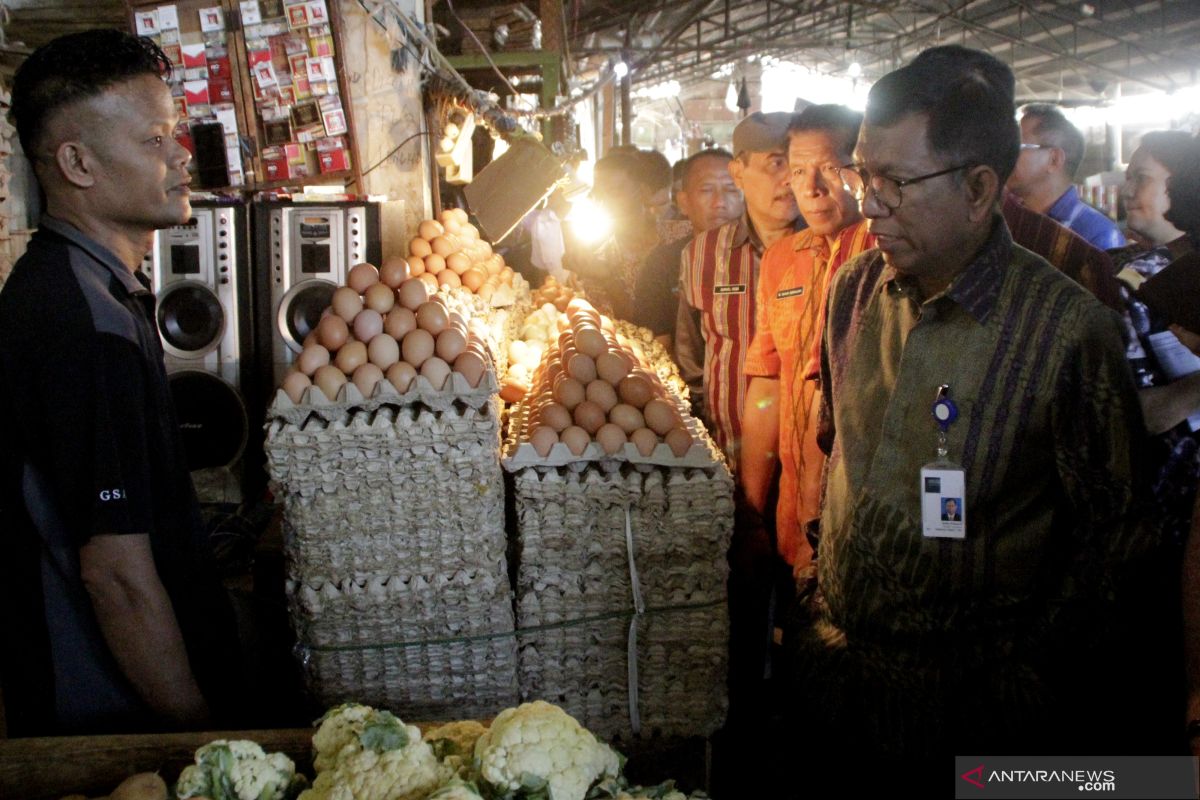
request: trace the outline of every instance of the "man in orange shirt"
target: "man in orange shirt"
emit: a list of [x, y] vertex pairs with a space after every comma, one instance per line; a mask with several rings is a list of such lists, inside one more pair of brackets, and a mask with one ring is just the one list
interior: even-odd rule
[[875, 245], [853, 195], [859, 176], [844, 167], [851, 163], [862, 115], [841, 105], [814, 105], [797, 115], [789, 127], [788, 157], [793, 192], [808, 228], [778, 242], [763, 255], [758, 285], [756, 333], [745, 360], [744, 373], [750, 378], [744, 412], [743, 452], [739, 479], [748, 503], [765, 516], [777, 467], [780, 472], [775, 527], [778, 552], [797, 574], [810, 564], [813, 555], [804, 533], [805, 524], [820, 517], [820, 488], [824, 457], [816, 442], [819, 401], [819, 350], [827, 289], [835, 272], [844, 263]]

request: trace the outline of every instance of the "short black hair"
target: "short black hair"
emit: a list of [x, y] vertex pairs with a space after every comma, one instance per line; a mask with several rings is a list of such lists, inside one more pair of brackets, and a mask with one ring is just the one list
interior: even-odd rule
[[1181, 131], [1154, 131], [1144, 135], [1139, 146], [1158, 162], [1170, 173], [1167, 188], [1170, 204], [1164, 216], [1173, 226], [1189, 235], [1195, 242], [1200, 243], [1200, 137], [1193, 137]]
[[734, 155], [724, 148], [712, 148], [700, 150], [682, 161], [681, 178], [682, 187], [686, 191], [689, 180], [697, 164], [704, 159], [709, 158], [718, 159], [727, 164], [734, 159]]
[[1081, 131], [1069, 121], [1058, 106], [1047, 103], [1035, 103], [1023, 106], [1020, 111], [1020, 119], [1032, 118], [1036, 123], [1036, 133], [1045, 140], [1041, 142], [1062, 149], [1065, 155], [1066, 176], [1073, 179], [1085, 155], [1085, 140]]
[[807, 107], [792, 118], [787, 130], [789, 137], [795, 133], [818, 131], [823, 131], [834, 135], [839, 141], [839, 152], [849, 155], [853, 153], [863, 119], [862, 114], [840, 104], [816, 104]]
[[47, 120], [63, 107], [100, 94], [112, 86], [142, 75], [170, 76], [171, 63], [161, 49], [149, 39], [110, 29], [96, 29], [61, 36], [35, 50], [18, 69], [13, 80], [11, 112], [21, 144], [28, 158], [33, 160], [44, 133]]
[[907, 65], [884, 76], [870, 89], [865, 117], [866, 124], [887, 127], [914, 113], [925, 114], [928, 120], [927, 133], [931, 148], [949, 162], [988, 166], [995, 171], [1001, 184], [1008, 180], [1019, 154], [1020, 134], [1014, 111], [1015, 78], [1007, 66], [990, 54], [957, 45], [946, 45], [925, 50]]
[[640, 168], [634, 176], [642, 185], [654, 192], [664, 188], [669, 188], [672, 182], [672, 168], [670, 163], [664, 155], [658, 151], [652, 150], [639, 150], [636, 154]]

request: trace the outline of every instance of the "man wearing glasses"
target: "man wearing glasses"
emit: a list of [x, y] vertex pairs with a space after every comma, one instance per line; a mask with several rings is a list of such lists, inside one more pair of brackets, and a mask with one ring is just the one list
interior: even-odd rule
[[774, 529], [778, 553], [794, 571], [801, 571], [811, 563], [812, 550], [804, 535], [804, 525], [819, 516], [820, 479], [825, 459], [816, 442], [818, 401], [819, 347], [827, 288], [832, 277], [844, 263], [875, 245], [860, 212], [855, 193], [861, 186], [858, 174], [849, 167], [863, 116], [840, 105], [812, 105], [796, 116], [789, 126], [788, 161], [792, 176], [791, 187], [808, 228], [777, 243], [764, 255], [759, 274], [755, 334], [743, 368], [749, 379], [744, 415], [743, 454], [739, 478], [748, 502], [761, 515], [767, 516], [777, 467], [779, 476]]
[[1022, 108], [1020, 124], [1021, 138], [1020, 155], [1007, 184], [1010, 191], [1017, 195], [1028, 208], [1047, 215], [1100, 249], [1110, 249], [1123, 246], [1126, 242], [1116, 223], [1081, 200], [1072, 181], [1086, 152], [1084, 136], [1063, 114], [1061, 110], [1051, 104], [1030, 104]]
[[[991, 55], [953, 46], [934, 48], [873, 85], [854, 157], [863, 214], [878, 246], [843, 267], [832, 281], [822, 348], [820, 441], [828, 456], [815, 591], [798, 603], [787, 635], [796, 712], [813, 721], [804, 747], [832, 759], [851, 752], [863, 763], [913, 762], [960, 753], [1121, 752], [1136, 730], [1113, 731], [1121, 699], [1104, 690], [1112, 660], [1097, 656], [1115, 618], [1108, 598], [1143, 541], [1131, 522], [1134, 495], [1133, 444], [1143, 426], [1116, 317], [1083, 289], [1031, 252], [1015, 246], [999, 213], [1002, 189], [1017, 157], [1020, 139], [1013, 113], [1013, 75]], [[938, 497], [957, 498], [964, 523], [944, 526]]]

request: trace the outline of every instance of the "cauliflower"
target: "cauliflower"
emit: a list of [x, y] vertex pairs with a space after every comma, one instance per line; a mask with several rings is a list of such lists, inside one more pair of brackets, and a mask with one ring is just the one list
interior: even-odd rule
[[594, 786], [587, 796], [587, 800], [707, 800], [708, 796], [702, 792], [696, 792], [688, 795], [676, 788], [673, 780], [669, 780], [661, 784], [647, 787], [635, 786], [630, 787], [622, 777], [618, 779], [605, 779]]
[[502, 711], [476, 743], [475, 756], [485, 788], [491, 788], [499, 798], [538, 797], [550, 800], [584, 800], [592, 784], [601, 778], [618, 776], [621, 770], [620, 756], [615, 751], [602, 742], [559, 707], [542, 701], [537, 701]]
[[317, 775], [312, 788], [301, 795], [301, 800], [415, 800], [425, 797], [453, 776], [453, 770], [440, 764], [429, 744], [421, 739], [419, 728], [406, 725], [391, 713], [359, 705], [346, 705], [333, 710], [325, 717], [313, 739], [316, 755], [314, 759]]
[[294, 795], [304, 784], [304, 776], [296, 776], [294, 763], [284, 753], [267, 754], [256, 742], [241, 740], [216, 740], [198, 749], [195, 754], [195, 764], [184, 768], [177, 782], [175, 791], [178, 798], [205, 797], [215, 800], [283, 800]]
[[436, 757], [445, 765], [452, 769], [465, 779], [470, 779], [473, 756], [476, 742], [487, 730], [485, 726], [474, 720], [446, 723], [426, 732], [424, 738], [431, 746]]

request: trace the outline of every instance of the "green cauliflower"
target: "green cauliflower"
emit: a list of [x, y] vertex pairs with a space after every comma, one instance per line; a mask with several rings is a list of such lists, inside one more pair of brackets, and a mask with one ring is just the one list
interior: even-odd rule
[[420, 732], [415, 726], [408, 726], [389, 712], [358, 705], [346, 705], [333, 710], [324, 718], [314, 738], [316, 778], [311, 789], [300, 795], [301, 800], [417, 800], [424, 798], [452, 777], [453, 771], [439, 762], [429, 744], [421, 739]]
[[429, 800], [484, 800], [476, 786], [472, 783], [456, 778], [440, 788], [427, 798]]
[[488, 730], [485, 726], [474, 720], [447, 723], [426, 732], [424, 738], [431, 746], [436, 757], [445, 765], [451, 768], [465, 781], [471, 778], [473, 756], [476, 742]]
[[284, 800], [295, 795], [304, 784], [304, 777], [296, 775], [294, 762], [282, 753], [267, 754], [256, 742], [241, 740], [216, 740], [198, 749], [195, 754], [195, 764], [184, 768], [174, 790], [181, 799], [201, 796], [217, 800]]
[[584, 800], [590, 787], [600, 779], [619, 776], [621, 769], [621, 757], [559, 707], [541, 700], [502, 711], [475, 744], [475, 757], [484, 786], [500, 799], [525, 798], [541, 800]]

